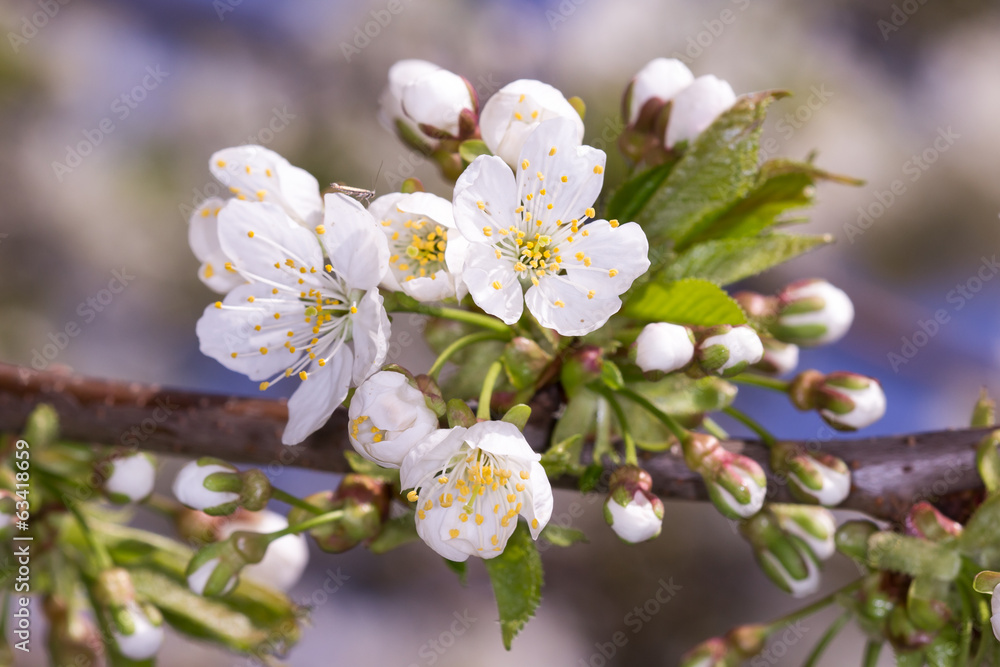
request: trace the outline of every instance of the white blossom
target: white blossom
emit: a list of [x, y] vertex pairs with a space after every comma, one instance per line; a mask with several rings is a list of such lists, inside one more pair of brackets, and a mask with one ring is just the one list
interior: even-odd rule
[[359, 387], [352, 398], [348, 414], [350, 421], [349, 438], [356, 451], [367, 459], [383, 467], [398, 468], [411, 449], [438, 428], [438, 417], [426, 404], [424, 396], [419, 390], [411, 386], [403, 374], [392, 371], [380, 371], [374, 374]]
[[382, 282], [383, 288], [395, 291], [402, 291], [421, 302], [431, 302], [451, 298], [461, 299], [467, 293], [460, 276], [469, 244], [456, 229], [451, 202], [435, 195], [422, 192], [408, 194], [393, 193], [382, 196], [372, 202], [368, 209], [386, 236], [390, 252], [389, 269]]
[[692, 141], [702, 132], [709, 127], [716, 118], [735, 103], [736, 97], [732, 87], [726, 82], [711, 75], [706, 75], [697, 78], [674, 97], [668, 125], [665, 136], [665, 145], [669, 148], [683, 141]]
[[671, 100], [694, 81], [693, 75], [684, 63], [676, 59], [656, 58], [645, 65], [633, 78], [626, 92], [625, 107], [627, 124], [632, 125], [636, 122], [645, 103], [651, 99], [656, 99], [666, 102]]
[[636, 341], [636, 363], [644, 372], [657, 371], [669, 373], [684, 367], [692, 360], [695, 350], [694, 344], [690, 331], [683, 326], [662, 322], [645, 325]]
[[464, 109], [474, 113], [477, 105], [473, 92], [465, 79], [428, 61], [413, 59], [397, 61], [388, 71], [388, 83], [380, 99], [379, 119], [383, 126], [394, 132], [401, 132], [400, 123], [410, 139], [415, 139], [429, 149], [437, 142], [420, 129], [420, 124], [452, 136], [459, 135], [459, 118]]
[[566, 119], [570, 125], [565, 136], [565, 144], [559, 146], [565, 151], [583, 142], [584, 125], [580, 115], [558, 89], [539, 81], [522, 79], [509, 83], [492, 96], [484, 105], [480, 117], [480, 131], [483, 140], [494, 155], [498, 156], [514, 169], [522, 159], [521, 153], [528, 138], [543, 122], [558, 118]]
[[505, 422], [490, 421], [477, 423], [469, 428], [457, 427], [434, 432], [406, 456], [401, 467], [401, 486], [410, 490], [407, 498], [417, 504], [416, 525], [418, 534], [438, 554], [452, 561], [464, 561], [470, 556], [493, 558], [502, 552], [515, 529], [519, 514], [527, 520], [532, 538], [536, 538], [551, 517], [553, 499], [550, 483], [540, 463], [540, 455], [532, 450], [517, 427]]
[[541, 325], [568, 336], [582, 335], [598, 329], [622, 306], [619, 297], [649, 267], [647, 239], [638, 224], [596, 219], [592, 206], [602, 188], [605, 154], [594, 148], [576, 145], [574, 124], [560, 118], [542, 124], [523, 146], [515, 176], [501, 159], [490, 155], [477, 158], [457, 180], [454, 197], [456, 223], [470, 245], [462, 276], [477, 306], [511, 325], [519, 320], [525, 304]]
[[349, 385], [358, 385], [382, 365], [388, 350], [389, 323], [377, 287], [388, 270], [389, 246], [370, 214], [359, 203], [342, 194], [328, 194], [325, 199], [324, 222], [311, 230], [298, 225], [282, 209], [271, 203], [230, 202], [220, 214], [221, 246], [248, 284], [234, 289], [221, 301], [207, 307], [196, 328], [202, 352], [235, 371], [261, 382], [261, 391], [287, 377], [296, 376], [303, 381], [288, 402], [289, 420], [281, 440], [286, 444], [297, 444], [325, 423], [347, 394]]

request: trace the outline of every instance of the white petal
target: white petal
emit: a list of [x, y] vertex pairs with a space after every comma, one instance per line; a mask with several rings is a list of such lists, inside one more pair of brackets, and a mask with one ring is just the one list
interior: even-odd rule
[[370, 290], [376, 287], [388, 270], [390, 254], [385, 236], [377, 226], [374, 218], [359, 202], [343, 194], [326, 194], [324, 219], [326, 230], [321, 236], [335, 270], [352, 289]]
[[444, 69], [438, 69], [427, 73], [412, 81], [403, 89], [402, 106], [404, 113], [415, 123], [440, 130], [454, 137], [459, 134], [459, 115], [464, 110], [471, 110], [474, 106], [467, 83], [462, 77]]
[[[574, 242], [562, 244], [563, 266], [572, 282], [595, 291], [595, 298], [605, 298], [622, 294], [630, 288], [634, 280], [645, 273], [650, 265], [648, 258], [648, 242], [642, 229], [638, 224], [631, 222], [612, 228], [607, 220], [596, 220], [581, 228], [580, 233], [574, 236]], [[590, 259], [590, 266], [586, 266], [586, 259]]]
[[173, 493], [179, 502], [193, 509], [202, 510], [228, 504], [238, 500], [240, 495], [234, 492], [210, 491], [203, 486], [206, 478], [215, 473], [232, 473], [236, 469], [214, 463], [202, 464], [196, 460], [188, 463], [179, 471], [172, 486]]
[[692, 360], [695, 350], [689, 331], [682, 326], [664, 322], [659, 322], [646, 325], [636, 340], [636, 363], [644, 372], [657, 371], [669, 373], [684, 367]]
[[462, 236], [450, 233], [445, 252], [445, 264], [452, 277], [455, 291], [455, 298], [460, 302], [468, 292], [463, 275], [470, 247], [470, 242]]
[[416, 126], [410, 120], [406, 118], [402, 106], [402, 100], [405, 87], [423, 76], [442, 68], [427, 61], [416, 59], [407, 59], [396, 62], [388, 69], [388, 84], [380, 98], [380, 107], [378, 117], [381, 124], [391, 132], [395, 132], [395, 121], [401, 119], [416, 130]]
[[[574, 124], [567, 119], [557, 118], [540, 124], [525, 142], [515, 169], [517, 176], [518, 199], [532, 215], [532, 220], [555, 225], [557, 220], [568, 222], [575, 219], [582, 220], [601, 192], [606, 158], [604, 151], [587, 146], [580, 146], [574, 139], [576, 130]], [[544, 189], [545, 195], [539, 193]]]
[[216, 178], [239, 198], [244, 198], [248, 201], [269, 201], [281, 207], [299, 223], [309, 226], [315, 225], [321, 215], [322, 205], [317, 180], [307, 172], [290, 164], [286, 159], [273, 151], [258, 145], [245, 145], [221, 150], [212, 155], [210, 162], [210, 170]]
[[434, 302], [457, 296], [453, 278], [447, 271], [441, 270], [430, 276], [415, 278], [402, 283], [401, 288], [405, 293], [422, 302]]
[[[584, 335], [598, 329], [605, 324], [610, 317], [620, 309], [622, 301], [616, 296], [588, 297], [589, 292], [586, 288], [573, 284], [572, 280], [565, 276], [550, 276], [540, 277], [538, 286], [532, 286], [525, 295], [525, 301], [529, 310], [543, 327], [554, 329], [564, 336], [575, 336]], [[601, 290], [606, 294], [610, 290]]]
[[645, 102], [652, 98], [657, 98], [665, 102], [671, 99], [694, 81], [694, 76], [684, 63], [676, 59], [656, 58], [646, 65], [634, 76], [629, 103], [629, 113], [628, 124], [634, 124]]
[[553, 509], [553, 495], [550, 482], [543, 467], [537, 462], [532, 462], [529, 469], [529, 476], [532, 502], [525, 505], [522, 509], [521, 515], [527, 520], [530, 532], [535, 540], [550, 520]]
[[512, 457], [526, 463], [540, 460], [541, 456], [530, 447], [522, 433], [515, 425], [500, 421], [486, 421], [477, 423], [470, 427], [465, 436], [465, 442], [495, 456]]
[[516, 198], [516, 188], [514, 176], [509, 167], [497, 156], [478, 156], [459, 177], [454, 190], [454, 217], [459, 230], [465, 238], [474, 243], [495, 243], [500, 237], [498, 229], [507, 229], [517, 221], [514, 211], [519, 205]]
[[452, 527], [459, 524], [458, 517], [462, 510], [460, 506], [454, 505], [450, 508], [436, 507], [425, 514], [426, 518], [422, 520], [417, 516], [415, 520], [417, 532], [421, 539], [437, 553], [448, 560], [459, 562], [467, 560], [470, 555], [470, 544], [465, 540], [451, 538], [449, 532]]
[[302, 382], [288, 402], [289, 419], [282, 435], [282, 443], [288, 445], [298, 444], [326, 423], [334, 411], [346, 397], [351, 377], [352, 361], [350, 352], [346, 347], [329, 359], [323, 367], [314, 364], [309, 372], [308, 379]]
[[128, 605], [134, 628], [133, 633], [129, 635], [123, 635], [113, 629], [112, 633], [119, 652], [123, 656], [132, 660], [139, 661], [147, 660], [156, 655], [163, 641], [164, 635], [163, 625], [154, 626], [143, 611], [134, 601]]
[[499, 318], [508, 324], [515, 324], [522, 315], [524, 302], [523, 291], [511, 264], [507, 261], [496, 259], [493, 247], [482, 244], [471, 244], [462, 277], [475, 303], [486, 312]]
[[383, 305], [383, 299], [376, 289], [365, 294], [358, 304], [358, 312], [352, 316], [354, 349], [353, 384], [357, 386], [384, 364], [388, 351], [388, 343], [390, 335], [390, 324]]
[[152, 493], [155, 480], [155, 464], [152, 458], [145, 454], [139, 453], [122, 457], [115, 458], [112, 462], [112, 473], [106, 481], [104, 487], [107, 492], [127, 497], [132, 502], [142, 501]]
[[636, 491], [631, 502], [624, 507], [614, 500], [610, 498], [606, 501], [605, 506], [612, 518], [611, 528], [622, 539], [630, 543], [639, 543], [652, 539], [660, 534], [662, 527], [662, 519], [657, 516], [649, 499], [640, 491]]
[[450, 429], [438, 429], [425, 438], [406, 455], [400, 467], [401, 489], [408, 489], [413, 488], [426, 477], [442, 469], [461, 448], [465, 441], [466, 427], [454, 427]]
[[456, 226], [454, 218], [452, 202], [439, 196], [423, 192], [415, 192], [404, 196], [394, 203], [399, 210], [412, 214], [425, 217], [450, 229]]
[[[381, 371], [376, 373], [359, 387], [352, 399], [349, 410], [350, 425], [349, 438], [356, 451], [366, 458], [384, 467], [398, 468], [409, 451], [438, 428], [438, 417], [427, 407], [423, 394], [409, 384], [406, 377], [400, 373], [389, 371]], [[378, 431], [380, 439], [376, 442], [372, 430]]]
[[194, 254], [201, 263], [198, 274], [203, 283], [214, 291], [222, 294], [247, 281], [237, 273], [225, 269], [226, 264], [233, 260], [222, 251], [218, 234], [218, 213], [227, 201], [215, 196], [204, 201], [192, 215], [189, 224], [188, 233], [189, 243]]
[[506, 85], [486, 102], [480, 116], [480, 128], [483, 139], [492, 152], [512, 166], [520, 161], [521, 148], [526, 140], [539, 124], [553, 118], [563, 117], [572, 121], [576, 129], [576, 146], [582, 142], [584, 128], [582, 119], [560, 91], [549, 85], [535, 80], [518, 80]]
[[667, 147], [671, 147], [681, 141], [692, 141], [703, 131], [708, 128], [717, 117], [735, 103], [736, 97], [730, 84], [711, 75], [700, 76], [674, 98], [665, 140]]
[[[224, 308], [208, 305], [196, 326], [201, 352], [217, 361], [230, 370], [244, 374], [254, 381], [268, 379], [292, 365], [301, 357], [290, 354], [284, 346], [288, 330], [300, 330], [304, 326], [302, 317], [303, 309], [300, 302], [288, 300], [273, 300], [269, 286], [253, 283], [234, 288], [222, 301]], [[260, 352], [262, 348], [269, 350], [265, 355]], [[278, 313], [279, 319], [273, 317]]]
[[[314, 268], [322, 275], [324, 264], [321, 248], [314, 233], [296, 224], [277, 206], [267, 203], [252, 203], [232, 199], [219, 213], [219, 236], [222, 249], [232, 260], [236, 268], [251, 280], [267, 281], [289, 287], [297, 293], [300, 289], [297, 281], [301, 276], [311, 288], [321, 286], [320, 276], [314, 273], [299, 274], [302, 266], [308, 270]], [[287, 264], [286, 260], [292, 260], [294, 265]]]

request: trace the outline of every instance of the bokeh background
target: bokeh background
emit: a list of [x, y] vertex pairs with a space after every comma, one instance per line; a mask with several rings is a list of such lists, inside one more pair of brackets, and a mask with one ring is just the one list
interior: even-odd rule
[[[989, 261], [1000, 248], [1000, 13], [995, 3], [915, 0], [812, 3], [752, 0], [612, 2], [608, 0], [269, 2], [259, 0], [4, 0], [0, 9], [0, 359], [38, 367], [64, 365], [86, 374], [253, 395], [255, 386], [199, 354], [193, 325], [213, 295], [199, 283], [185, 236], [189, 211], [214, 188], [206, 160], [219, 147], [262, 142], [326, 182], [340, 181], [385, 192], [402, 177], [418, 175], [431, 190], [449, 197], [448, 185], [376, 123], [375, 110], [388, 67], [399, 58], [422, 57], [467, 76], [484, 98], [511, 79], [537, 77], [587, 101], [587, 140], [611, 147], [620, 130], [619, 97], [630, 76], [654, 56], [685, 58], [696, 75], [711, 73], [730, 81], [738, 93], [784, 87], [795, 95], [775, 105], [766, 132], [776, 153], [801, 159], [814, 149], [823, 168], [867, 179], [864, 188], [822, 184], [807, 230], [834, 234], [838, 243], [748, 283], [765, 292], [796, 278], [822, 276], [847, 290], [857, 305], [856, 327], [839, 345], [803, 354], [803, 364], [825, 370], [850, 369], [880, 377], [889, 398], [888, 413], [871, 434], [962, 426], [981, 384], [1000, 391], [1000, 279]], [[669, 503], [663, 535], [653, 543], [626, 549], [603, 525], [597, 500], [560, 493], [556, 511], [590, 534], [590, 544], [546, 551], [547, 579], [543, 605], [509, 654], [502, 649], [489, 584], [477, 563], [464, 589], [430, 551], [414, 544], [377, 559], [362, 551], [336, 556], [317, 553], [293, 597], [316, 604], [312, 628], [288, 659], [289, 665], [671, 665], [692, 644], [741, 623], [774, 618], [802, 604], [778, 592], [755, 567], [748, 548], [725, 519], [703, 504]], [[782, 437], [819, 438], [821, 422], [750, 388], [739, 401]], [[830, 618], [807, 619], [758, 665], [798, 665]], [[241, 665], [247, 662], [199, 645], [171, 640], [161, 665]], [[331, 487], [332, 477], [284, 469], [279, 483], [302, 493]], [[857, 663], [862, 639], [848, 630], [822, 664]], [[664, 581], [680, 588], [637, 628], [632, 611], [654, 597]], [[858, 575], [854, 566], [839, 556], [828, 564], [822, 594]], [[81, 331], [49, 360], [42, 347], [71, 322]], [[904, 347], [941, 308], [949, 320], [905, 351]], [[337, 569], [349, 578], [321, 604], [316, 593]], [[118, 271], [129, 285], [107, 303], [96, 301]], [[429, 363], [420, 343], [405, 351], [415, 369]], [[629, 641], [610, 656], [612, 636], [621, 630]], [[621, 161], [612, 159], [608, 183], [621, 176]], [[458, 635], [455, 614], [475, 619]], [[177, 464], [167, 462], [163, 485]], [[43, 664], [35, 653], [24, 664]]]

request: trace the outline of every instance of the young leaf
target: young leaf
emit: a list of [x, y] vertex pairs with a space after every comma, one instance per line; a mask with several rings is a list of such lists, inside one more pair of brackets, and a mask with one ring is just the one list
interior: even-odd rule
[[501, 419], [501, 421], [513, 424], [518, 427], [519, 430], [523, 431], [531, 415], [531, 408], [527, 405], [521, 403], [510, 408]]
[[759, 136], [768, 105], [785, 93], [769, 91], [741, 97], [730, 109], [719, 116], [693, 143], [662, 184], [653, 194], [636, 219], [644, 228], [653, 246], [671, 239], [679, 250], [714, 219], [749, 192], [756, 182], [758, 170], [758, 152]]
[[665, 283], [657, 281], [646, 283], [631, 297], [623, 310], [625, 316], [648, 322], [665, 322], [693, 326], [709, 326], [725, 324], [738, 325], [747, 322], [744, 311], [725, 291], [713, 283], [696, 279], [687, 279], [679, 281]]
[[543, 572], [541, 558], [525, 524], [519, 523], [502, 554], [495, 558], [483, 561], [490, 577], [499, 612], [502, 636], [504, 647], [509, 651], [513, 639], [525, 624], [534, 614], [541, 600], [541, 589], [543, 582]]
[[585, 543], [588, 541], [585, 534], [582, 531], [549, 523], [542, 531], [539, 537], [550, 544], [560, 547], [568, 547], [576, 543], [581, 542]]
[[481, 140], [466, 140], [459, 145], [459, 154], [465, 162], [471, 163], [481, 155], [490, 155], [492, 154], [486, 144]]
[[769, 234], [764, 236], [720, 239], [694, 245], [674, 259], [661, 275], [665, 280], [677, 280], [688, 278], [697, 278], [710, 281], [720, 285], [726, 285], [756, 274], [789, 260], [818, 246], [833, 242], [833, 237], [829, 235], [817, 236], [794, 236], [782, 234]]
[[607, 205], [606, 212], [608, 218], [629, 221], [635, 220], [646, 205], [654, 193], [663, 183], [669, 175], [676, 161], [675, 160], [651, 168], [640, 173], [624, 183], [615, 191]]

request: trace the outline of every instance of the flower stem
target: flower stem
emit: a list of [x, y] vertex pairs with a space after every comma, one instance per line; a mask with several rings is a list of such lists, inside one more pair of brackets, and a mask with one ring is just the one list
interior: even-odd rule
[[720, 440], [728, 440], [730, 436], [719, 424], [709, 417], [705, 417], [702, 422], [702, 426], [713, 436]]
[[763, 387], [783, 393], [788, 393], [791, 382], [758, 374], [749, 373], [739, 375], [728, 379], [732, 382]]
[[866, 645], [864, 654], [862, 667], [876, 667], [882, 646], [882, 641], [869, 640]]
[[484, 331], [466, 335], [455, 340], [442, 351], [430, 369], [426, 374], [436, 380], [438, 375], [445, 364], [454, 354], [464, 348], [477, 343], [492, 340], [509, 340], [510, 336], [509, 333], [504, 335], [499, 334], [492, 331]]
[[145, 501], [146, 506], [155, 511], [165, 516], [172, 518], [185, 509], [183, 505], [174, 499], [155, 493]]
[[776, 438], [769, 431], [748, 415], [730, 406], [723, 409], [724, 413], [732, 417], [746, 426], [756, 433], [767, 447], [775, 446]]
[[490, 416], [490, 406], [494, 387], [502, 369], [503, 365], [501, 361], [497, 360], [490, 366], [483, 383], [479, 399], [477, 410], [477, 418], [485, 420], [489, 420]]
[[831, 642], [852, 617], [853, 613], [850, 610], [846, 611], [833, 622], [822, 636], [808, 656], [807, 660], [803, 663], [803, 667], [815, 667], [821, 657]]
[[659, 420], [677, 437], [679, 441], [683, 442], [687, 436], [687, 431], [671, 417], [661, 410], [648, 399], [632, 389], [626, 387], [619, 390], [619, 392], [630, 400], [638, 404]]
[[784, 627], [789, 624], [809, 616], [823, 609], [836, 601], [839, 596], [852, 592], [861, 586], [863, 580], [859, 579], [833, 592], [811, 604], [775, 620], [767, 625], [766, 632], [768, 635]]
[[322, 509], [294, 495], [280, 489], [272, 487], [272, 498], [278, 500], [294, 507], [302, 509], [314, 514], [323, 514]]
[[305, 532], [317, 527], [343, 518], [345, 512], [342, 508], [320, 514], [304, 521], [286, 528], [266, 535], [270, 543], [287, 535]]
[[412, 312], [462, 322], [490, 330], [498, 334], [507, 336], [511, 336], [511, 328], [500, 320], [491, 316], [456, 308], [437, 306], [431, 306], [414, 301], [410, 303], [400, 303], [395, 306], [394, 312]]
[[614, 412], [620, 426], [623, 438], [625, 449], [625, 462], [629, 465], [638, 466], [638, 460], [635, 440], [632, 436], [623, 410], [615, 397], [613, 392], [606, 388], [602, 388], [600, 392], [606, 399]]

